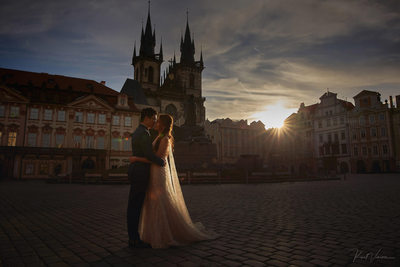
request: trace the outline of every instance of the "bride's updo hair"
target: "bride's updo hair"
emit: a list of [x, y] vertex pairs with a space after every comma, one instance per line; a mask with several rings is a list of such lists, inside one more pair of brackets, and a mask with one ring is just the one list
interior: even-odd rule
[[173, 138], [172, 134], [173, 126], [173, 117], [167, 114], [162, 114], [160, 115], [159, 116], [159, 121], [164, 128], [159, 134], [158, 139], [155, 145], [155, 150], [157, 151], [159, 147], [160, 142], [163, 137], [166, 136], [170, 139], [171, 145], [173, 145]]

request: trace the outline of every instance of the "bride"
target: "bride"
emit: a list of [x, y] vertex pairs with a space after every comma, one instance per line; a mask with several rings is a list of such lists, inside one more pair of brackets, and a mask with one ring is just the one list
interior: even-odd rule
[[[188, 212], [182, 193], [175, 165], [172, 151], [173, 145], [172, 129], [173, 125], [173, 118], [169, 115], [161, 114], [154, 129], [160, 133], [153, 143], [153, 147], [157, 155], [166, 160], [166, 164], [163, 168], [155, 164], [151, 164], [149, 183], [141, 213], [139, 225], [139, 233], [141, 238], [144, 242], [148, 243], [154, 248], [166, 248], [170, 246], [176, 246], [185, 245], [197, 241], [212, 239], [217, 238], [216, 234], [205, 230], [201, 223], [193, 223]], [[146, 158], [136, 157], [131, 157], [131, 161], [138, 161], [150, 163]]]

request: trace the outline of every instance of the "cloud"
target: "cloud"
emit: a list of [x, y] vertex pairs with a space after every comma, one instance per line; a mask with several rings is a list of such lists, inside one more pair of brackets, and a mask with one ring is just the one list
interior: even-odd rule
[[[186, 8], [189, 9], [190, 31], [194, 34], [197, 60], [202, 49], [206, 68], [203, 72], [203, 94], [206, 98], [207, 118], [230, 117], [234, 119], [245, 119], [263, 111], [266, 106], [272, 106], [279, 101], [288, 108], [297, 108], [302, 101], [308, 104], [316, 103], [327, 87], [341, 96], [350, 98], [363, 89], [380, 90], [384, 95], [395, 94], [400, 86], [398, 71], [400, 67], [400, 5], [398, 1], [346, 0], [329, 1], [311, 0], [298, 1], [294, 0], [272, 1], [258, 0], [252, 1], [230, 0], [210, 1], [157, 0], [151, 2], [151, 17], [156, 29], [157, 51], [162, 36], [165, 60], [172, 58], [175, 50], [178, 61], [180, 37], [186, 26]], [[119, 90], [127, 77], [132, 77], [133, 69], [130, 65], [134, 41], [139, 46], [141, 26], [147, 17], [147, 1], [133, 1], [123, 0], [55, 1], [45, 0], [33, 2], [24, 0], [3, 2], [0, 12], [0, 54], [2, 67], [8, 67], [87, 78], [100, 81], [105, 79], [110, 87]]]

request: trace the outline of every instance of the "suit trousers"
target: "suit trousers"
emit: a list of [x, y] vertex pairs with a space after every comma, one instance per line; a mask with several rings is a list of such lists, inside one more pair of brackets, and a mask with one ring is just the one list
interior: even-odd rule
[[138, 231], [139, 221], [143, 203], [145, 198], [146, 190], [147, 187], [146, 184], [131, 184], [128, 202], [127, 215], [127, 225], [128, 233], [130, 241], [137, 241], [141, 240]]

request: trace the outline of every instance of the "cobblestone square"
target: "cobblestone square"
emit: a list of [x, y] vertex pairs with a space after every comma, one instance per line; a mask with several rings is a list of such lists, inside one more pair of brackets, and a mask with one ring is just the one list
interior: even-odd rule
[[349, 175], [346, 180], [281, 183], [205, 185], [184, 185], [183, 190], [187, 205], [193, 221], [199, 221], [222, 236], [218, 240], [200, 242], [184, 247], [165, 249], [131, 249], [127, 247], [126, 213], [129, 185], [48, 184], [42, 181], [5, 181], [0, 183], [0, 266], [286, 266], [400, 266], [400, 174], [381, 175]]

